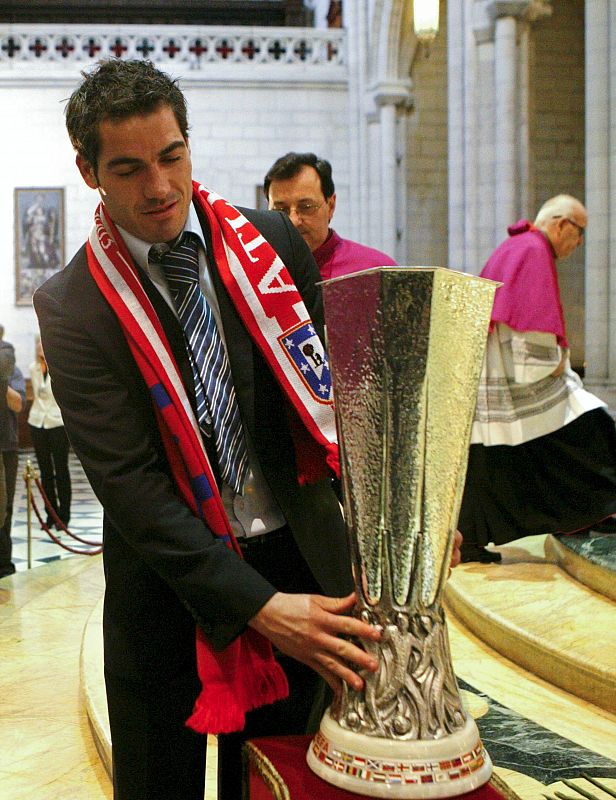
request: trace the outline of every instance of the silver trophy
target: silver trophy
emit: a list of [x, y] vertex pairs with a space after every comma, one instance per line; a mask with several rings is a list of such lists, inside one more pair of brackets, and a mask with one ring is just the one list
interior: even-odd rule
[[365, 688], [358, 692], [345, 685], [343, 693], [326, 712], [306, 757], [310, 766], [323, 779], [349, 791], [379, 798], [448, 797], [472, 790], [490, 779], [492, 767], [474, 721], [463, 708], [452, 666], [442, 601], [465, 478], [471, 426], [494, 293], [499, 284], [441, 268], [382, 267], [331, 280], [323, 285], [328, 344], [334, 390], [344, 493], [344, 509], [358, 599], [354, 614], [384, 629], [380, 643], [362, 643], [379, 660], [378, 672], [365, 674]]

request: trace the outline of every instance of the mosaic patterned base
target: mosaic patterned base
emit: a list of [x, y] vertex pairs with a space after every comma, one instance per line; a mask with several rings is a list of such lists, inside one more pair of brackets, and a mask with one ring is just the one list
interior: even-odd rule
[[318, 761], [340, 773], [364, 780], [395, 785], [406, 784], [430, 784], [457, 780], [478, 770], [485, 762], [484, 746], [479, 745], [472, 751], [450, 760], [433, 761], [429, 760], [418, 760], [405, 762], [365, 758], [330, 747], [326, 739], [318, 732], [312, 743], [312, 753]]
[[492, 770], [492, 764], [480, 740], [475, 722], [469, 717], [464, 727], [456, 733], [437, 740], [424, 741], [404, 740], [387, 740], [350, 732], [340, 727], [326, 711], [319, 731], [312, 741], [307, 756], [308, 764], [314, 772], [326, 781], [346, 790], [374, 797], [411, 798], [428, 798], [451, 797], [471, 791], [489, 780]]

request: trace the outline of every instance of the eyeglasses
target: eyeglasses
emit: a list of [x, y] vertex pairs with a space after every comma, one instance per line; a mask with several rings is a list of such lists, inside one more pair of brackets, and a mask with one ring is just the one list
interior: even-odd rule
[[279, 211], [289, 216], [295, 211], [296, 215], [303, 218], [311, 217], [315, 215], [319, 209], [323, 206], [326, 201], [325, 200], [319, 204], [308, 202], [301, 202], [294, 206], [289, 206], [282, 204], [275, 203], [273, 206], [273, 210]]
[[579, 237], [581, 238], [584, 236], [585, 232], [585, 228], [580, 225], [573, 220], [569, 218], [566, 218], [568, 222], [576, 228], [578, 232]]
[[[582, 226], [573, 220], [567, 217], [563, 218], [577, 229], [578, 235], [581, 239], [583, 237], [586, 231], [585, 227]], [[562, 215], [555, 215], [552, 219], [563, 219]]]

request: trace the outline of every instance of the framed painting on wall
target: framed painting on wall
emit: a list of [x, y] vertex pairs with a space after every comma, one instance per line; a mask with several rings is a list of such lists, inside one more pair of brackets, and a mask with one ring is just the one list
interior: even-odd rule
[[33, 292], [48, 278], [64, 266], [64, 188], [49, 188], [29, 187], [14, 189], [15, 230], [16, 305], [31, 305]]

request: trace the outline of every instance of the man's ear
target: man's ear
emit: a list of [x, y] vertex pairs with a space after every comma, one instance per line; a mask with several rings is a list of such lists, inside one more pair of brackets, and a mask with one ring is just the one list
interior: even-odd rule
[[76, 164], [84, 181], [88, 187], [95, 189], [99, 186], [97, 178], [93, 168], [90, 163], [85, 160], [80, 154], [77, 154], [76, 159]]
[[552, 243], [553, 246], [557, 246], [566, 234], [567, 226], [567, 219], [563, 217], [558, 219], [554, 231], [554, 237]]
[[336, 202], [336, 195], [335, 193], [329, 197], [327, 201], [329, 208], [329, 216], [328, 223], [332, 218], [335, 210]]

